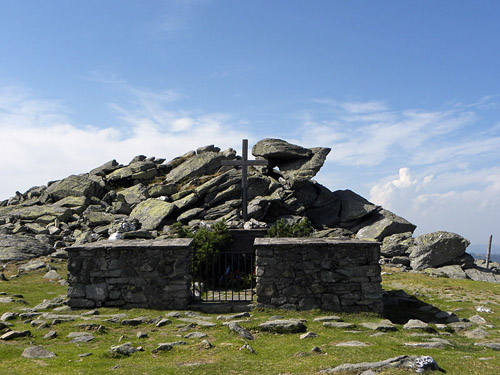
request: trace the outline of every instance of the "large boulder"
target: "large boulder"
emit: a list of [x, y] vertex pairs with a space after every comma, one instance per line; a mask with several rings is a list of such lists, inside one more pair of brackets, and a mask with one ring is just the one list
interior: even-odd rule
[[327, 227], [335, 227], [340, 223], [341, 203], [337, 196], [328, 189], [315, 181], [303, 181], [297, 188], [294, 193], [294, 195], [305, 208], [306, 206], [306, 215], [314, 226], [318, 228]]
[[72, 175], [64, 179], [51, 184], [46, 191], [55, 201], [57, 201], [69, 196], [84, 196], [89, 198], [93, 196], [98, 198], [102, 198], [104, 194], [103, 188], [95, 181], [85, 176], [79, 175]]
[[104, 176], [108, 174], [121, 167], [116, 160], [112, 159], [114, 160], [109, 161], [102, 165], [90, 171], [89, 174], [93, 175]]
[[22, 235], [18, 235], [0, 234], [0, 261], [4, 262], [11, 261], [19, 261], [34, 258], [52, 253], [54, 249], [33, 237]]
[[189, 158], [173, 169], [167, 174], [166, 181], [170, 183], [177, 183], [188, 178], [213, 174], [221, 168], [221, 160], [227, 160], [228, 158], [221, 153], [217, 152], [204, 152]]
[[150, 198], [138, 204], [133, 210], [130, 215], [130, 219], [137, 219], [141, 224], [141, 229], [151, 230], [155, 230], [172, 212], [176, 210], [176, 206], [172, 203], [168, 203], [154, 198]]
[[342, 226], [348, 227], [362, 219], [377, 210], [378, 207], [361, 196], [350, 190], [340, 190], [333, 192], [334, 199], [340, 201], [339, 215], [339, 219]]
[[382, 209], [373, 216], [368, 223], [359, 230], [356, 235], [356, 239], [373, 239], [381, 242], [385, 237], [400, 233], [410, 232], [412, 233], [416, 229], [415, 225], [389, 211]]
[[411, 248], [410, 258], [411, 266], [414, 270], [422, 270], [431, 267], [435, 268], [445, 264], [455, 259], [464, 255], [467, 247], [470, 243], [468, 240], [457, 234], [443, 231], [439, 231], [422, 235], [415, 238], [414, 244]]
[[264, 139], [256, 144], [252, 149], [253, 156], [264, 158], [268, 160], [268, 166], [271, 171], [275, 167], [279, 168], [280, 172], [289, 182], [291, 186], [304, 180], [308, 180], [315, 176], [323, 165], [331, 149], [320, 147], [309, 149], [296, 145], [291, 144], [283, 140], [277, 139]]
[[54, 221], [56, 218], [61, 221], [65, 221], [72, 217], [73, 212], [71, 209], [53, 204], [55, 205], [44, 205], [40, 206], [36, 205], [30, 206], [21, 206], [17, 205], [4, 207], [0, 208], [0, 216], [16, 218], [17, 219], [29, 221], [37, 220], [43, 218], [45, 223], [46, 222]]
[[381, 255], [385, 257], [391, 258], [397, 256], [401, 256], [408, 255], [409, 249], [413, 244], [412, 232], [405, 232], [392, 235], [384, 238], [381, 247]]
[[276, 139], [268, 138], [260, 141], [253, 146], [252, 150], [252, 154], [257, 157], [262, 157], [271, 161], [278, 161], [283, 159], [288, 160], [300, 158], [307, 158], [312, 156], [312, 150], [296, 145], [292, 144], [280, 139]]

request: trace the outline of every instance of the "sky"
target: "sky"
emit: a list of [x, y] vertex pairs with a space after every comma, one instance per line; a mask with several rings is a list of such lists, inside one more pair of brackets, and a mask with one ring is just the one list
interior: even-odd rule
[[241, 138], [248, 138], [251, 146], [263, 138], [278, 138], [307, 147], [329, 146], [332, 150], [316, 180], [332, 190], [350, 189], [417, 225], [416, 235], [442, 230], [459, 233], [474, 244], [486, 244], [491, 233], [494, 243], [500, 243], [500, 23], [500, 1], [321, 0], [264, 0], [246, 1], [218, 0], [96, 0], [76, 1], [0, 0], [0, 200], [55, 179], [89, 171], [113, 158], [126, 165], [136, 154], [170, 159], [200, 146], [214, 144], [222, 149], [231, 147], [241, 153]]

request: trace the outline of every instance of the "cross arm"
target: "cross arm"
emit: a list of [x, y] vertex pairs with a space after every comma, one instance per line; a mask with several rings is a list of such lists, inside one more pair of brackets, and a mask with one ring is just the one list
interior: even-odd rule
[[269, 164], [267, 160], [249, 160], [245, 161], [241, 160], [223, 160], [222, 159], [221, 164], [227, 166], [243, 166], [260, 165], [264, 166]]

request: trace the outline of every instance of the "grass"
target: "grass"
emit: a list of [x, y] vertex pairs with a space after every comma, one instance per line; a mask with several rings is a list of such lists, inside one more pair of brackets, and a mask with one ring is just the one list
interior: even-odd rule
[[[87, 322], [102, 324], [105, 328], [105, 332], [92, 332], [96, 338], [92, 342], [76, 344], [69, 342], [68, 333], [83, 330], [77, 325], [88, 321], [80, 319], [39, 329], [18, 318], [10, 321], [13, 330], [30, 330], [33, 336], [0, 342], [0, 374], [28, 374], [42, 371], [49, 374], [283, 374], [316, 374], [320, 370], [342, 364], [381, 360], [405, 354], [432, 356], [446, 373], [456, 375], [495, 375], [499, 373], [500, 357], [497, 351], [474, 346], [474, 340], [465, 337], [459, 332], [448, 333], [442, 330], [436, 335], [415, 336], [398, 325], [398, 331], [373, 338], [373, 331], [360, 327], [350, 331], [325, 327], [319, 322], [312, 322], [315, 317], [327, 315], [339, 315], [344, 321], [356, 324], [368, 321], [378, 321], [385, 317], [370, 313], [342, 314], [316, 310], [303, 312], [256, 309], [251, 312], [251, 320], [240, 324], [252, 332], [256, 340], [248, 342], [257, 354], [238, 350], [245, 342], [215, 319], [216, 315], [201, 314], [212, 317], [217, 326], [211, 328], [197, 327], [185, 333], [180, 332], [178, 326], [186, 323], [176, 318], [171, 318], [172, 324], [157, 328], [151, 324], [142, 324], [134, 328], [104, 320], [106, 315], [125, 314], [130, 318], [142, 316], [152, 319], [165, 315], [166, 311], [137, 309], [125, 310], [102, 308], [96, 316]], [[383, 286], [386, 291], [403, 289], [407, 293], [416, 297], [422, 306], [429, 305], [444, 311], [454, 311], [462, 319], [478, 314], [482, 316], [490, 323], [488, 340], [500, 342], [499, 318], [500, 312], [500, 285], [487, 283], [441, 278], [432, 278], [423, 274], [405, 273], [391, 271], [383, 277]], [[28, 305], [21, 303], [0, 303], [0, 315], [7, 311], [20, 312], [22, 308], [32, 307], [44, 300], [66, 294], [66, 287], [41, 279], [45, 271], [32, 271], [6, 282], [0, 280], [0, 291], [9, 295], [22, 294]], [[258, 325], [274, 315], [307, 320], [307, 330], [317, 333], [319, 337], [301, 340], [298, 334], [274, 334], [260, 331]], [[442, 337], [454, 344], [443, 349], [408, 348], [403, 345], [408, 342], [421, 342], [430, 337]], [[53, 359], [28, 359], [20, 357], [23, 350], [32, 345], [40, 345], [58, 355]], [[141, 346], [145, 349], [128, 357], [108, 354], [110, 347], [119, 343], [122, 336], [121, 343], [131, 342], [134, 347]], [[200, 347], [201, 339], [185, 339], [181, 336], [194, 330], [207, 334], [206, 339], [215, 346], [208, 350]], [[159, 343], [170, 342], [184, 340], [189, 344], [175, 347], [171, 351], [152, 353]], [[406, 310], [389, 312], [400, 318], [421, 316], [413, 307]], [[366, 347], [336, 347], [337, 343], [355, 340], [370, 344]], [[411, 374], [410, 370], [386, 369], [379, 374]], [[65, 262], [52, 264], [61, 275], [65, 275]], [[57, 330], [58, 336], [54, 339], [42, 339], [49, 330]], [[477, 313], [476, 307], [481, 305], [491, 309], [493, 314]], [[10, 265], [4, 272], [8, 277], [16, 273], [15, 265]], [[148, 333], [148, 338], [138, 339], [135, 334], [140, 331]], [[312, 347], [320, 347], [323, 353], [311, 354]], [[66, 311], [61, 314], [78, 314], [83, 311]], [[93, 353], [86, 357], [78, 357], [84, 353]]]

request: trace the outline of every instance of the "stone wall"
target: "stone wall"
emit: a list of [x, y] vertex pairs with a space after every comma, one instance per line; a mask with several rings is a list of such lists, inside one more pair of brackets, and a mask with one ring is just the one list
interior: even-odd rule
[[261, 307], [273, 307], [303, 310], [316, 309], [351, 312], [360, 311], [382, 312], [383, 306], [379, 260], [380, 256], [380, 243], [367, 241], [325, 239], [259, 238], [255, 240], [256, 255], [257, 301]]
[[132, 308], [177, 309], [186, 309], [190, 300], [190, 255], [192, 239], [169, 239], [154, 241], [137, 240], [115, 241], [111, 242], [105, 241], [76, 246], [67, 248], [69, 257], [68, 262], [68, 305], [73, 308], [114, 307]]

